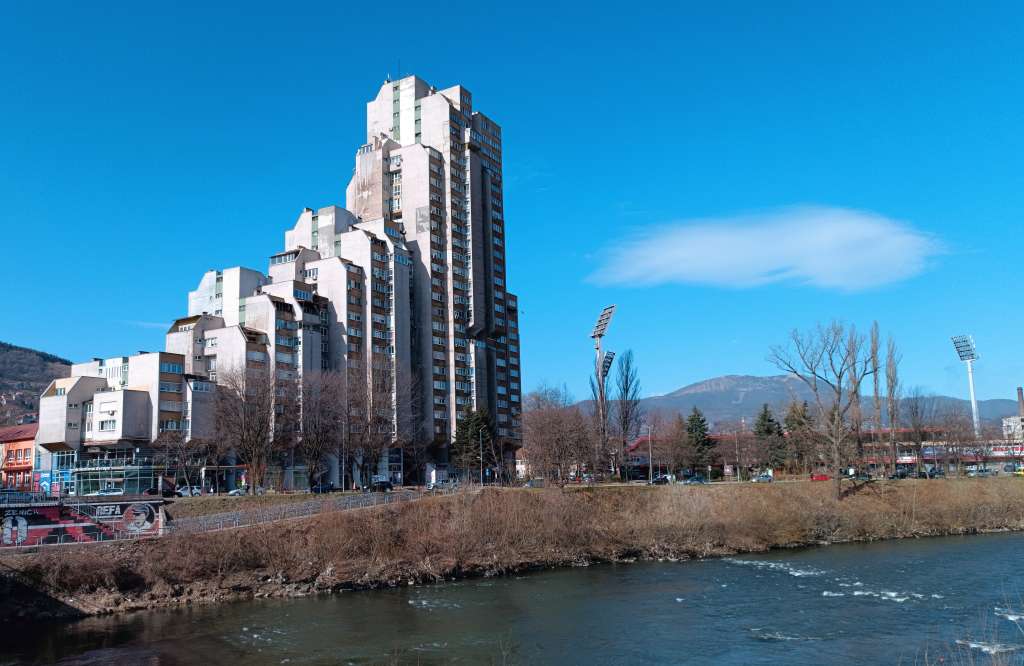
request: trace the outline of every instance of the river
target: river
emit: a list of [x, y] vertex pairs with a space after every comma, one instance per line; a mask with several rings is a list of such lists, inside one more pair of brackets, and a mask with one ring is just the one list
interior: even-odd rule
[[1001, 663], [1024, 663], [1024, 585], [1020, 556], [1024, 551], [1024, 534], [1000, 534], [843, 545], [696, 562], [605, 565], [543, 572], [519, 576], [289, 600], [260, 600], [182, 610], [166, 610], [4, 630], [0, 648], [0, 664], [25, 663], [173, 665], [177, 664], [494, 663], [599, 664], [648, 663], [787, 664], [855, 663], [859, 664], [936, 663], [952, 654], [955, 663], [987, 663], [996, 653]]

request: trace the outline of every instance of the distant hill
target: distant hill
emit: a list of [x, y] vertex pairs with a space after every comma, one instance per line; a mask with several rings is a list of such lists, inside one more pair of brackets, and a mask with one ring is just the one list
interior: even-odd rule
[[[695, 405], [701, 410], [712, 424], [737, 421], [746, 417], [748, 425], [752, 423], [763, 404], [768, 404], [780, 417], [792, 400], [814, 400], [810, 390], [799, 380], [791, 376], [766, 376], [727, 375], [706, 380], [689, 385], [664, 395], [646, 398], [641, 402], [646, 410], [662, 412], [666, 414], [689, 413]], [[979, 414], [982, 420], [989, 423], [998, 423], [1001, 418], [1017, 414], [1016, 400], [1007, 399], [979, 400]], [[938, 411], [944, 411], [954, 405], [969, 409], [967, 401], [946, 396], [929, 396]], [[870, 398], [865, 403], [865, 409], [870, 410]]]
[[38, 412], [38, 396], [53, 378], [69, 376], [71, 361], [44, 352], [0, 342], [0, 426], [14, 424], [23, 414], [32, 414]]

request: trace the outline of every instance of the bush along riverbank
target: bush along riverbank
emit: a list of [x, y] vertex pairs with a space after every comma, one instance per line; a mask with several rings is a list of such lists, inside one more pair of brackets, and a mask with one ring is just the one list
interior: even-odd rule
[[896, 538], [1024, 529], [1024, 478], [874, 482], [852, 488], [842, 501], [833, 500], [831, 483], [802, 483], [684, 487], [623, 487], [531, 490], [493, 489], [357, 511], [333, 513], [248, 528], [127, 543], [72, 546], [0, 557], [0, 593], [6, 598], [1, 619], [76, 616], [270, 596], [291, 596], [443, 581], [466, 576], [489, 576], [540, 568], [653, 559], [685, 560], [789, 547]]

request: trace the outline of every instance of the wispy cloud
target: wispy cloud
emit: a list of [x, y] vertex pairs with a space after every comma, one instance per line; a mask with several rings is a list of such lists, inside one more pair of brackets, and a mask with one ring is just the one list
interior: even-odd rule
[[134, 327], [150, 329], [167, 329], [171, 325], [167, 322], [156, 322], [132, 320], [122, 320], [120, 323]]
[[924, 271], [930, 259], [944, 250], [938, 239], [901, 222], [873, 212], [822, 206], [797, 206], [757, 214], [688, 220], [647, 230], [609, 248], [601, 267], [589, 279], [599, 284], [644, 285], [671, 283], [692, 283], [739, 288], [786, 282], [847, 291], [858, 291], [904, 280]]

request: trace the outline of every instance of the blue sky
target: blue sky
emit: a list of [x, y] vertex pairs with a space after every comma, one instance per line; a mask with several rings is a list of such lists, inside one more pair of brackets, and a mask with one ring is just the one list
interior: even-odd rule
[[707, 3], [683, 6], [454, 3], [444, 9], [393, 2], [357, 9], [344, 4], [142, 7], [147, 4], [7, 3], [0, 12], [0, 210], [5, 306], [0, 313], [0, 339], [79, 359], [161, 348], [163, 325], [186, 310], [186, 295], [206, 269], [240, 264], [262, 269], [303, 207], [342, 204], [355, 150], [365, 137], [364, 107], [387, 74], [415, 73], [442, 88], [460, 82], [473, 92], [475, 105], [503, 124], [510, 287], [520, 295], [525, 386], [564, 382], [582, 398], [591, 364], [590, 329], [602, 305], [619, 304], [606, 345], [637, 356], [645, 394], [659, 394], [716, 374], [773, 374], [765, 353], [792, 329], [839, 317], [867, 328], [874, 318], [904, 349], [903, 381], [940, 393], [964, 395], [967, 384], [948, 337], [973, 332], [982, 356], [976, 369], [980, 398], [1007, 397], [1024, 381], [1021, 247], [1024, 240], [1024, 95], [1020, 85], [1024, 16], [1021, 5], [989, 3], [958, 12], [953, 3], [827, 7], [830, 3]]

